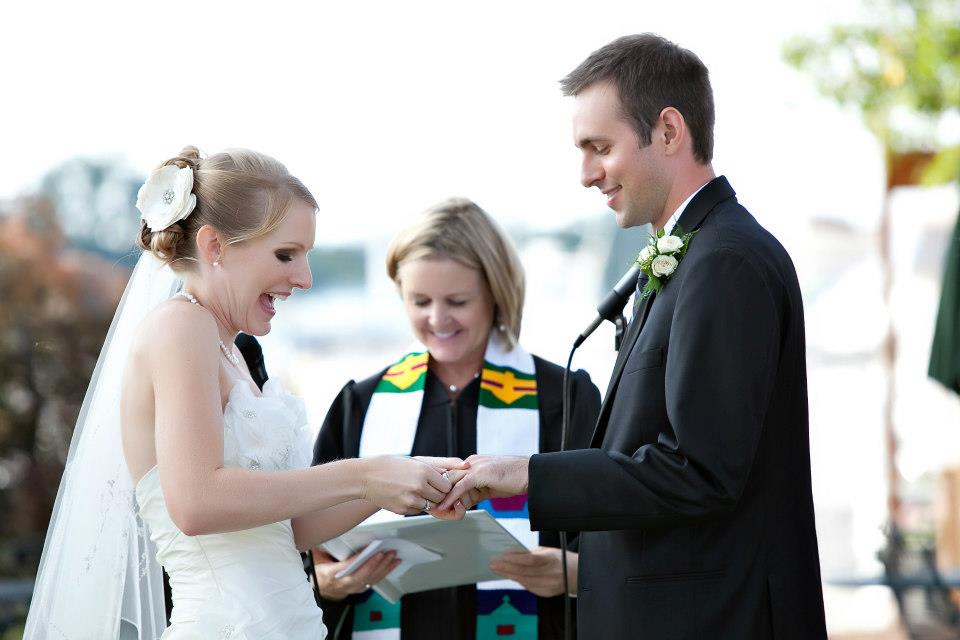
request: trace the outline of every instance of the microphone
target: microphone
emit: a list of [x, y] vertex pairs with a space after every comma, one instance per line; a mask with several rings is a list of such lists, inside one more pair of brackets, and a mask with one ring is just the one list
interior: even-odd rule
[[574, 344], [574, 349], [580, 346], [596, 329], [604, 320], [615, 321], [616, 316], [620, 315], [630, 295], [635, 289], [637, 280], [641, 272], [639, 264], [634, 263], [631, 267], [621, 278], [597, 307], [598, 315], [588, 327], [579, 335]]

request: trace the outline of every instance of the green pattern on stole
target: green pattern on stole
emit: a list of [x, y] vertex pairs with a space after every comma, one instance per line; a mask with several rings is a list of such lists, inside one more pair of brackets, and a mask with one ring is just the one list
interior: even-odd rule
[[503, 596], [503, 603], [489, 614], [477, 616], [477, 627], [476, 640], [504, 640], [504, 638], [524, 639], [525, 640], [537, 638], [537, 629], [538, 619], [537, 615], [524, 615], [510, 604], [508, 596]]
[[389, 629], [400, 629], [400, 616], [401, 606], [399, 601], [393, 605], [373, 590], [370, 596], [365, 602], [356, 604], [354, 608], [354, 631], [361, 631]]

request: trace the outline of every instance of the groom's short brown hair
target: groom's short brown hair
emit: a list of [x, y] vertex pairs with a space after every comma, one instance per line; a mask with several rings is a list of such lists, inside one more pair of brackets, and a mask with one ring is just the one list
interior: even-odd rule
[[599, 81], [611, 81], [617, 88], [624, 115], [634, 128], [643, 147], [652, 142], [652, 130], [661, 111], [667, 107], [674, 107], [681, 113], [691, 134], [694, 155], [703, 164], [710, 163], [713, 153], [714, 102], [707, 68], [695, 54], [655, 34], [644, 33], [620, 37], [595, 51], [576, 68], [560, 81], [564, 96], [576, 95], [590, 85]]

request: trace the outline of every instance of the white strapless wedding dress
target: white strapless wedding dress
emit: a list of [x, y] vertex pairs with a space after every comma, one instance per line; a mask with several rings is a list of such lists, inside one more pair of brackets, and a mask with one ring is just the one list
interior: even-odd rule
[[[156, 466], [140, 480], [135, 490], [140, 513], [158, 550], [158, 559], [169, 574], [174, 604], [170, 626], [161, 637], [165, 640], [322, 640], [326, 635], [321, 610], [317, 607], [294, 542], [290, 520], [240, 531], [188, 537], [178, 530], [167, 512]], [[268, 472], [309, 466], [310, 442], [303, 401], [283, 391], [274, 381], [267, 381], [262, 397], [254, 394], [249, 383], [238, 381], [231, 391], [224, 415], [224, 465]]]

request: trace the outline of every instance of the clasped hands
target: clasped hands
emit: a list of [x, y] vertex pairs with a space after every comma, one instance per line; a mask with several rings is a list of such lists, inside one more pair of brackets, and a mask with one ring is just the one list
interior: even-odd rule
[[415, 457], [420, 461], [435, 467], [445, 482], [430, 486], [434, 490], [423, 496], [423, 505], [420, 510], [440, 519], [451, 520], [461, 520], [469, 509], [485, 499], [525, 494], [527, 490], [527, 480], [528, 458], [517, 456], [495, 456], [473, 455], [464, 460], [449, 458]]
[[364, 459], [361, 498], [375, 505], [401, 515], [412, 515], [422, 511], [441, 519], [460, 520], [470, 508], [485, 499], [493, 497], [507, 497], [527, 493], [528, 458], [517, 456], [493, 456], [473, 455], [464, 460], [457, 458], [427, 457], [378, 456]]
[[445, 477], [449, 479], [452, 485], [443, 500], [429, 510], [430, 514], [437, 518], [457, 520], [463, 518], [467, 510], [486, 499], [519, 495], [527, 493], [528, 483], [528, 466], [529, 458], [518, 456], [498, 456], [472, 455], [460, 464], [451, 467], [444, 472]]
[[[495, 456], [473, 455], [464, 460], [456, 458], [420, 457], [411, 458], [382, 457], [371, 472], [366, 486], [365, 499], [397, 513], [408, 515], [425, 511], [438, 519], [461, 520], [470, 508], [486, 499], [526, 494], [528, 489], [528, 458], [517, 456]], [[517, 581], [534, 594], [547, 597], [562, 593], [562, 568], [559, 549], [537, 547], [529, 552], [507, 552], [491, 562], [491, 569], [500, 576]], [[322, 595], [332, 599], [340, 599], [348, 594], [360, 592], [379, 581], [400, 564], [393, 551], [374, 555], [351, 576], [335, 579], [334, 573], [351, 562], [352, 557], [339, 563], [328, 557], [317, 562], [317, 573]], [[398, 472], [394, 466], [409, 465], [414, 460], [423, 464], [418, 470], [423, 473], [408, 490], [390, 500], [373, 489]], [[571, 583], [576, 584], [577, 557], [575, 553], [568, 553], [568, 568], [572, 577]]]

